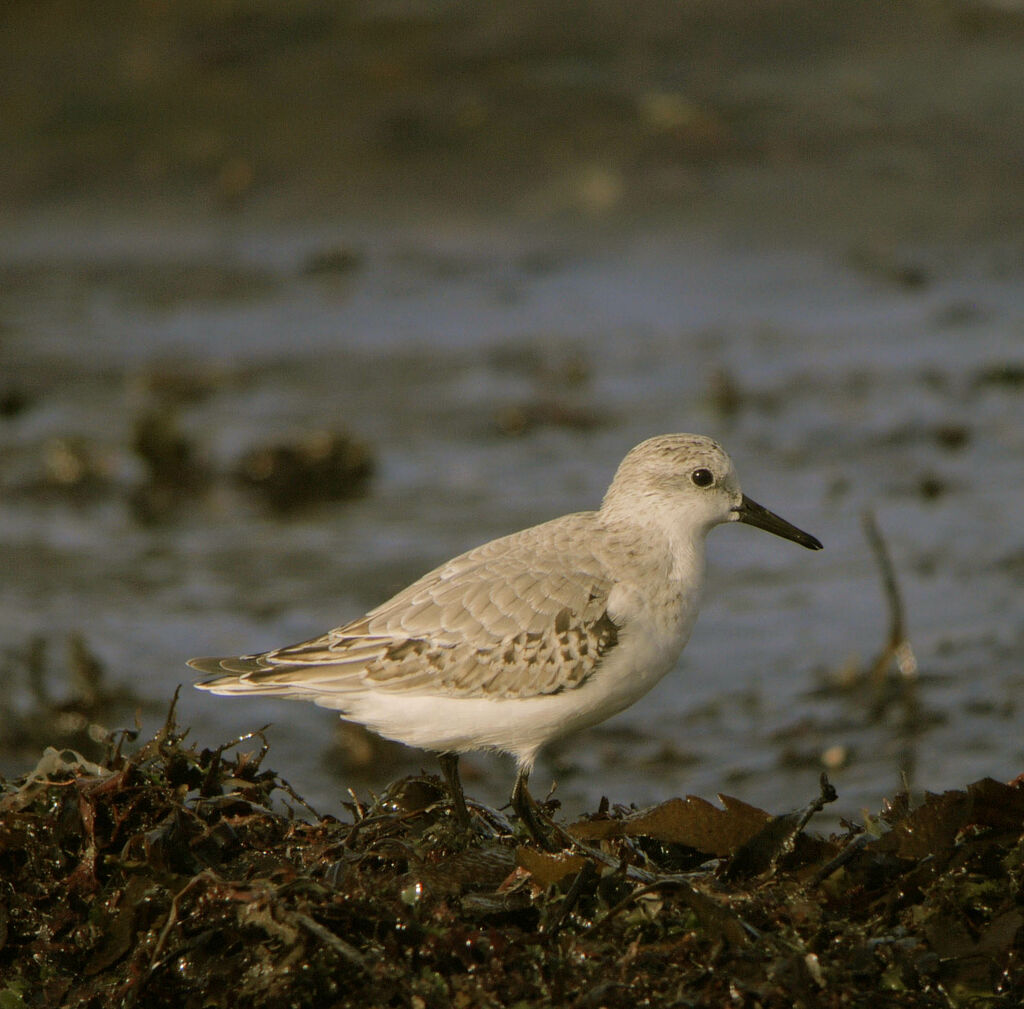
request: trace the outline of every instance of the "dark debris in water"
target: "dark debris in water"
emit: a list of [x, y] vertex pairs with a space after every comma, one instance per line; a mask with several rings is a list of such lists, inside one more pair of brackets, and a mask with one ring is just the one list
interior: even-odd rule
[[494, 420], [497, 431], [506, 436], [521, 436], [544, 427], [589, 431], [606, 426], [612, 419], [605, 410], [594, 405], [591, 393], [591, 367], [585, 355], [575, 349], [552, 355], [548, 350], [533, 346], [500, 349], [491, 355], [492, 365], [501, 372], [528, 381], [532, 388], [528, 397], [520, 401], [507, 403], [496, 410]]
[[159, 521], [173, 514], [175, 510], [202, 492], [208, 485], [210, 474], [194, 443], [181, 429], [176, 410], [165, 403], [159, 406], [143, 410], [134, 418], [132, 448], [145, 467], [146, 479], [134, 489], [130, 499], [135, 517], [144, 522]]
[[[222, 470], [211, 463], [205, 441], [190, 430], [184, 410], [230, 379], [212, 372], [167, 366], [142, 374], [134, 380], [133, 394], [143, 401], [133, 413], [131, 429], [107, 445], [81, 434], [48, 438], [24, 464], [25, 474], [11, 479], [5, 489], [12, 497], [79, 506], [122, 500], [135, 520], [146, 525], [172, 521], [186, 510], [222, 495], [209, 493], [234, 487], [236, 504], [248, 498], [269, 509], [278, 517], [288, 517], [305, 507], [360, 498], [368, 493], [375, 466], [374, 452], [367, 443], [343, 430], [312, 430], [288, 439], [273, 439], [257, 444]], [[0, 389], [0, 418], [5, 410]]]
[[295, 440], [268, 444], [252, 450], [241, 460], [236, 475], [240, 484], [254, 491], [277, 513], [286, 513], [317, 502], [343, 500], [361, 497], [365, 494], [374, 469], [373, 457], [367, 446], [343, 432], [322, 431], [309, 434]]
[[522, 843], [501, 813], [472, 802], [474, 833], [459, 833], [438, 778], [407, 778], [370, 803], [353, 800], [348, 821], [316, 816], [264, 762], [267, 750], [258, 733], [213, 750], [187, 744], [172, 710], [157, 736], [129, 755], [113, 737], [100, 761], [50, 747], [31, 774], [0, 787], [0, 1004], [4, 1007], [85, 1006], [455, 1006], [866, 1006], [1019, 1006], [1024, 995], [1024, 787], [986, 779], [913, 805], [906, 795], [894, 796], [877, 819], [827, 839], [807, 832], [808, 820], [836, 794], [823, 777], [820, 794], [795, 813], [774, 817], [739, 800], [673, 799], [645, 812], [607, 807], [571, 826], [553, 825], [567, 847], [554, 855]]
[[111, 682], [104, 665], [80, 633], [72, 632], [54, 649], [55, 642], [40, 635], [31, 636], [21, 647], [10, 646], [0, 652], [0, 681], [4, 687], [4, 700], [0, 707], [0, 755], [23, 757], [36, 754], [44, 747], [71, 748], [91, 760], [100, 760], [106, 751], [107, 741], [115, 731], [133, 735], [135, 729], [113, 729], [118, 722], [136, 725], [141, 710], [151, 707], [128, 684]]
[[302, 265], [302, 273], [307, 276], [318, 277], [344, 276], [357, 270], [364, 264], [364, 257], [356, 248], [344, 243], [337, 243], [317, 250], [308, 255]]

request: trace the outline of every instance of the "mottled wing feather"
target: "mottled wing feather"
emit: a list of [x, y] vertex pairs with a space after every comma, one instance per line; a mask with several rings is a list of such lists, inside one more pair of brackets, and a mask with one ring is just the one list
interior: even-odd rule
[[361, 618], [310, 641], [258, 655], [192, 662], [204, 672], [235, 674], [206, 684], [209, 688], [295, 695], [373, 690], [407, 693], [442, 693], [463, 697], [505, 696], [524, 697], [554, 693], [581, 685], [617, 643], [619, 629], [606, 612], [612, 585], [603, 565], [584, 546], [594, 513], [580, 513], [494, 541], [447, 562]]

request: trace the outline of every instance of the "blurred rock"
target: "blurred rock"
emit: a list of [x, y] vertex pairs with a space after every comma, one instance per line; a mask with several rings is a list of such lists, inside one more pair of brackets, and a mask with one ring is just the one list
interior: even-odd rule
[[917, 482], [917, 492], [922, 499], [930, 501], [939, 498], [947, 492], [948, 488], [945, 480], [933, 472], [928, 472], [921, 475]]
[[396, 770], [417, 763], [424, 763], [421, 751], [413, 750], [399, 743], [383, 738], [357, 723], [339, 720], [334, 729], [332, 742], [325, 756], [325, 761], [332, 769], [343, 775], [373, 769], [377, 773], [383, 769], [385, 774], [395, 774]]
[[237, 479], [244, 486], [254, 491], [275, 511], [282, 513], [320, 502], [352, 499], [364, 495], [375, 467], [368, 447], [345, 433], [321, 431], [309, 434], [293, 441], [267, 445], [250, 451], [242, 460], [236, 472]]
[[963, 448], [971, 441], [971, 431], [966, 425], [951, 423], [936, 425], [934, 436], [937, 442], [941, 447], [950, 451], [955, 451]]
[[533, 394], [525, 400], [500, 407], [495, 414], [495, 424], [500, 433], [513, 436], [521, 435], [539, 427], [561, 427], [579, 430], [591, 430], [607, 423], [607, 417], [599, 410], [590, 406], [588, 396], [591, 377], [591, 364], [580, 349], [570, 348], [554, 354], [542, 345], [528, 345], [499, 348], [491, 354], [491, 363], [497, 370], [529, 380], [534, 387]]
[[1006, 389], [1017, 389], [1024, 384], [1024, 362], [1009, 361], [987, 367], [979, 371], [974, 378], [973, 384], [977, 387], [990, 387]]
[[136, 418], [133, 436], [133, 448], [147, 466], [151, 480], [158, 483], [192, 484], [200, 478], [200, 468], [196, 464], [194, 446], [181, 430], [176, 414], [171, 410], [155, 409], [143, 413]]
[[0, 390], [0, 418], [9, 419], [16, 417], [25, 411], [31, 404], [31, 397], [22, 389], [12, 385], [8, 385]]
[[205, 488], [209, 478], [207, 467], [198, 458], [195, 446], [180, 428], [176, 412], [171, 408], [157, 407], [142, 412], [135, 420], [133, 435], [133, 449], [143, 462], [146, 472], [146, 480], [132, 492], [130, 500], [134, 514], [140, 521], [153, 522], [167, 519], [182, 502]]
[[129, 685], [110, 682], [106, 667], [80, 632], [71, 632], [66, 639], [66, 658], [63, 667], [54, 668], [49, 658], [51, 641], [44, 636], [35, 634], [24, 646], [6, 649], [0, 674], [5, 686], [5, 703], [0, 706], [0, 749], [7, 755], [38, 752], [46, 745], [72, 749], [93, 759], [99, 759], [105, 750], [108, 737], [117, 724], [130, 719], [144, 703]]

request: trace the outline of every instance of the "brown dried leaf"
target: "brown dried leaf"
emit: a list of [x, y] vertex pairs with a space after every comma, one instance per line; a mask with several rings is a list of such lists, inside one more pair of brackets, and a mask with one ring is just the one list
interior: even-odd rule
[[990, 778], [984, 778], [968, 786], [967, 793], [973, 803], [972, 814], [969, 822], [1001, 829], [1017, 829], [1024, 833], [1024, 788], [1000, 782]]
[[725, 879], [740, 879], [759, 875], [773, 868], [780, 858], [792, 850], [799, 828], [801, 816], [798, 812], [770, 818], [753, 836], [736, 848], [724, 874]]
[[554, 853], [541, 852], [531, 848], [520, 846], [516, 852], [516, 861], [519, 866], [529, 871], [538, 884], [546, 886], [556, 883], [571, 874], [578, 873], [587, 861], [583, 856], [564, 852]]
[[913, 860], [948, 851], [952, 846], [957, 834], [969, 818], [972, 802], [964, 791], [954, 790], [940, 794], [928, 794], [923, 804], [912, 811], [881, 839], [880, 845], [883, 849], [894, 851], [899, 857]]
[[1024, 790], [987, 778], [970, 785], [966, 791], [954, 790], [938, 794], [928, 794], [923, 803], [896, 823], [891, 831], [880, 840], [879, 845], [903, 858], [915, 859], [950, 851], [961, 829], [970, 824], [978, 824], [999, 829], [1024, 829]]
[[583, 821], [571, 827], [571, 833], [582, 839], [601, 840], [618, 836], [647, 836], [663, 842], [684, 844], [711, 855], [723, 856], [731, 853], [760, 830], [770, 819], [769, 814], [740, 800], [724, 795], [719, 795], [723, 810], [699, 797], [674, 798], [626, 820], [607, 820]]

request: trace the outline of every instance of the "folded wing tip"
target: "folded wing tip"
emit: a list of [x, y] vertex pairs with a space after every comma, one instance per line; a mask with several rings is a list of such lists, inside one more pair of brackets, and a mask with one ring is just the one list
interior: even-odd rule
[[212, 678], [199, 681], [193, 684], [197, 689], [206, 690], [216, 693], [231, 693], [244, 692], [249, 689], [247, 681], [250, 674], [258, 668], [246, 661], [246, 657], [198, 657], [187, 660], [187, 665], [204, 674], [211, 674]]

